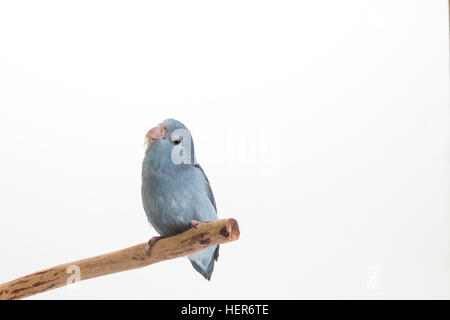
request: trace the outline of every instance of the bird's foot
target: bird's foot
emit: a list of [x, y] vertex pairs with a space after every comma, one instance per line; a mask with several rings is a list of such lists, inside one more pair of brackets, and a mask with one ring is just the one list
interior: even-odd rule
[[146, 255], [148, 256], [150, 255], [151, 247], [159, 240], [163, 238], [164, 237], [159, 236], [155, 236], [151, 238], [146, 244]]
[[191, 220], [190, 224], [190, 228], [193, 228], [197, 229], [197, 226], [202, 222], [200, 222], [196, 220]]

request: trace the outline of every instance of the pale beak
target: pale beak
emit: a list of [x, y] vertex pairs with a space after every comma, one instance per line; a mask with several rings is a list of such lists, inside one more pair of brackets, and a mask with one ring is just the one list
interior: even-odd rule
[[159, 125], [155, 127], [148, 131], [147, 135], [146, 133], [146, 138], [150, 146], [157, 140], [165, 138], [166, 128], [164, 125], [160, 124]]

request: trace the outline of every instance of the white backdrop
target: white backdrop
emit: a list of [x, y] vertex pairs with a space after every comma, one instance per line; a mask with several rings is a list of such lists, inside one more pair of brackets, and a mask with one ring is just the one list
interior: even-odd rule
[[57, 264], [91, 256], [147, 241], [155, 232], [147, 223], [140, 199], [140, 175], [146, 131], [169, 116], [184, 122], [190, 129], [196, 144], [197, 158], [211, 180], [220, 217], [237, 217], [241, 227], [240, 241], [223, 246], [211, 282], [204, 281], [186, 259], [173, 260], [142, 269], [91, 280], [32, 297], [41, 299], [122, 298], [152, 299], [195, 298], [450, 298], [450, 263], [448, 15], [447, 0], [343, 1], [75, 1], [13, 1], [0, 3], [0, 283]]

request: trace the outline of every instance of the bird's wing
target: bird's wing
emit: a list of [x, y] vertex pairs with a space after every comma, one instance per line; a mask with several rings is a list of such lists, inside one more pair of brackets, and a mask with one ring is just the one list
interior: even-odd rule
[[[209, 281], [213, 272], [215, 261], [217, 261], [219, 256], [219, 245], [208, 248], [190, 255], [189, 254], [189, 259], [196, 271], [203, 275]], [[214, 208], [215, 213], [217, 218], [217, 211], [216, 204], [212, 190], [208, 178], [201, 167], [198, 163], [193, 166], [197, 170], [204, 181], [202, 181], [206, 188], [201, 192], [205, 192], [211, 203]]]
[[213, 206], [215, 210], [215, 211], [217, 215], [217, 211], [216, 204], [212, 190], [208, 179], [206, 175], [200, 165], [198, 163], [194, 165], [194, 167], [200, 170], [202, 174], [205, 179], [207, 190], [207, 195]]

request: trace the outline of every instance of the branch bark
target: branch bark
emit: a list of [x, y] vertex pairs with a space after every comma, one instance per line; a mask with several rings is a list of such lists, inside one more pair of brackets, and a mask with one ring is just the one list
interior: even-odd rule
[[205, 222], [180, 234], [157, 241], [152, 247], [150, 256], [146, 255], [145, 243], [117, 251], [61, 265], [43, 270], [17, 279], [0, 285], [0, 300], [11, 299], [19, 299], [60, 287], [70, 284], [74, 281], [85, 280], [110, 274], [143, 267], [162, 261], [185, 256], [212, 246], [238, 240], [240, 233], [238, 224], [235, 219], [223, 219], [221, 220]]

